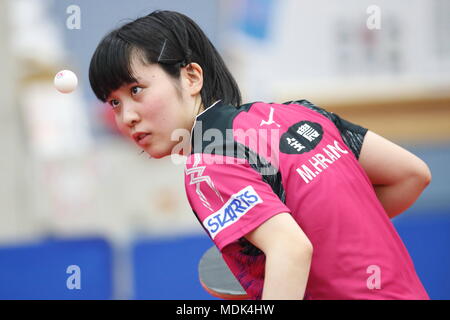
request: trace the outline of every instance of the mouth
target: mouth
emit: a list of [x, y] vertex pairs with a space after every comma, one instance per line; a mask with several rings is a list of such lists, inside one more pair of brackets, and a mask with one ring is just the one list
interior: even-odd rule
[[134, 140], [137, 144], [141, 145], [145, 144], [146, 140], [148, 140], [148, 138], [151, 134], [150, 133], [142, 132], [138, 132], [134, 134], [132, 136]]

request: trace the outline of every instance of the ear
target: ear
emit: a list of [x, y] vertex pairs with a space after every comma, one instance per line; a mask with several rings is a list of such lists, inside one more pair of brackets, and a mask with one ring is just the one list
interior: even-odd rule
[[199, 94], [203, 86], [203, 70], [199, 64], [193, 62], [189, 64], [181, 69], [181, 75], [186, 88], [191, 95], [195, 95]]

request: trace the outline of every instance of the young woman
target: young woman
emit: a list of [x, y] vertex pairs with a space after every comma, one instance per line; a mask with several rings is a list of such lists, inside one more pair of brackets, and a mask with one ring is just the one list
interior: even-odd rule
[[[112, 106], [119, 129], [156, 160], [177, 152], [186, 155], [185, 184], [187, 196], [194, 213], [210, 237], [221, 251], [225, 261], [252, 299], [429, 299], [416, 273], [410, 256], [389, 219], [399, 214], [412, 205], [431, 180], [430, 170], [424, 162], [403, 148], [360, 126], [351, 123], [305, 100], [292, 101], [281, 104], [259, 102], [242, 105], [239, 88], [217, 51], [198, 26], [189, 18], [177, 12], [156, 11], [109, 33], [99, 44], [91, 60], [89, 75], [92, 88], [98, 98]], [[180, 142], [179, 131], [190, 133], [188, 143]]]

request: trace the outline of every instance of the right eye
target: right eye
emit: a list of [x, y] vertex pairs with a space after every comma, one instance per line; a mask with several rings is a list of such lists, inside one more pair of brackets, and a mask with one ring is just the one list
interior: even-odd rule
[[113, 99], [112, 101], [111, 99], [109, 103], [113, 109], [118, 107], [120, 103], [118, 100]]

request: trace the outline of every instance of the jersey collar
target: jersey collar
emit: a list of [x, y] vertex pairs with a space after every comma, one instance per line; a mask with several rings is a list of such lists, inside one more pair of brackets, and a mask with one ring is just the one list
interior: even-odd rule
[[[196, 116], [192, 127], [191, 130], [190, 143], [191, 149], [193, 144], [193, 132], [197, 122], [197, 120], [201, 120], [206, 116], [205, 113], [207, 112], [215, 106], [220, 105], [219, 101], [220, 102], [223, 100], [218, 100], [215, 102], [209, 107], [200, 113]], [[192, 148], [191, 150], [190, 155], [192, 152]]]

